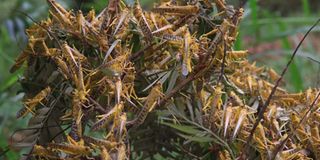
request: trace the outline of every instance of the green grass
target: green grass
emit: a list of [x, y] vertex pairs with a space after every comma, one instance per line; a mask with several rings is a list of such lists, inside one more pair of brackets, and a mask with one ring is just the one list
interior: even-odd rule
[[259, 34], [260, 26], [258, 22], [259, 21], [258, 16], [259, 12], [258, 14], [258, 9], [257, 0], [249, 0], [248, 3], [249, 3], [250, 15], [251, 20], [252, 24], [251, 28], [256, 37], [259, 38]]
[[[303, 86], [303, 82], [301, 74], [300, 75], [301, 71], [299, 65], [299, 61], [295, 59], [289, 67], [289, 74], [290, 82], [292, 85], [292, 90], [296, 92], [300, 91], [304, 88]], [[284, 38], [282, 38], [281, 41], [282, 48], [285, 50], [291, 50], [289, 49], [296, 47], [291, 45], [288, 38], [286, 37]], [[286, 31], [288, 27], [287, 26], [285, 23], [279, 22], [279, 25], [280, 31]], [[287, 61], [288, 60], [290, 59], [290, 55], [286, 56]]]
[[305, 17], [306, 15], [306, 17], [310, 15], [311, 13], [310, 7], [309, 0], [302, 0], [302, 6], [303, 12]]
[[[296, 46], [292, 42], [294, 38], [297, 42], [297, 34], [304, 34], [310, 26], [313, 23], [318, 19], [317, 14], [310, 10], [310, 5], [308, 0], [302, 0], [302, 7], [300, 13], [291, 17], [281, 17], [272, 11], [264, 9], [264, 6], [257, 6], [257, 0], [248, 0], [247, 11], [250, 10], [249, 15], [245, 17], [240, 28], [240, 35], [235, 45], [235, 49], [242, 49], [254, 47], [258, 47], [262, 44], [266, 44], [275, 42], [281, 45], [280, 50], [271, 50], [263, 51], [263, 53], [252, 53], [251, 59], [258, 61], [258, 65], [265, 65], [273, 68], [280, 73]], [[318, 78], [314, 76], [305, 76], [317, 72], [317, 63], [310, 63], [307, 56], [300, 56], [299, 58], [295, 59], [291, 66], [290, 66], [287, 74], [285, 77], [285, 87], [290, 91], [295, 91], [293, 92], [301, 91], [307, 88]], [[308, 54], [314, 57], [320, 57], [315, 54], [316, 50], [310, 43], [308, 46]], [[254, 39], [250, 44], [246, 43], [243, 41], [245, 37], [250, 37]], [[304, 47], [298, 52], [302, 55], [306, 52]], [[320, 28], [316, 28], [313, 32], [319, 32]], [[270, 54], [274, 59], [270, 59]], [[308, 40], [304, 43], [308, 44]], [[284, 55], [279, 53], [287, 53]]]

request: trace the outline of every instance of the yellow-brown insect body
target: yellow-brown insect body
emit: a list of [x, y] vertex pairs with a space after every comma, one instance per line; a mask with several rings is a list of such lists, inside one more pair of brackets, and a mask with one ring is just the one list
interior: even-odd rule
[[78, 142], [79, 141], [81, 140], [82, 134], [82, 130], [81, 119], [83, 115], [81, 114], [77, 115], [80, 117], [76, 118], [74, 119], [76, 120], [73, 120], [71, 125], [71, 129], [69, 133], [69, 135], [73, 140]]
[[173, 25], [169, 24], [170, 25], [167, 25], [152, 32], [153, 35], [156, 36], [160, 36], [161, 35], [165, 32], [172, 29]]
[[94, 138], [87, 136], [83, 136], [83, 139], [86, 143], [96, 145], [94, 146], [102, 147], [108, 150], [113, 148], [117, 146], [118, 144], [118, 143], [105, 140], [101, 139]]
[[243, 124], [243, 121], [244, 123], [246, 117], [248, 113], [247, 109], [243, 108], [241, 108], [237, 109], [241, 111], [240, 112], [237, 116], [237, 122], [234, 128], [234, 133], [233, 131], [232, 139], [235, 139], [240, 129]]
[[[120, 112], [120, 110], [114, 113], [113, 119], [113, 123], [111, 128], [109, 132], [105, 138], [113, 142], [123, 143], [124, 139], [125, 138], [127, 133], [126, 126], [127, 118], [126, 113], [122, 113], [122, 108]], [[123, 102], [121, 102], [122, 106], [123, 109]]]
[[121, 134], [126, 134], [127, 130], [126, 132], [126, 125], [125, 127], [127, 120], [127, 114], [126, 113], [122, 113], [120, 117], [120, 124], [119, 131], [120, 129], [119, 134], [121, 136], [123, 135]]
[[187, 28], [184, 36], [184, 43], [183, 58], [182, 69], [182, 73], [185, 77], [186, 76], [192, 71], [191, 62], [191, 58], [190, 45], [192, 41], [191, 38], [190, 32], [189, 32]]
[[76, 28], [77, 32], [81, 33], [80, 34], [85, 36], [86, 34], [86, 28], [85, 21], [86, 21], [83, 15], [81, 10], [80, 9], [77, 13], [77, 18], [76, 16], [77, 21], [77, 25]]
[[318, 122], [312, 122], [312, 119], [309, 125], [311, 128], [310, 130], [311, 136], [317, 139], [320, 139], [319, 124], [316, 123]]
[[147, 42], [151, 42], [152, 40], [152, 36], [153, 38], [152, 34], [151, 29], [145, 16], [142, 10], [140, 5], [139, 0], [135, 0], [134, 9], [133, 13], [134, 15], [138, 21], [138, 23], [147, 41]]
[[29, 55], [30, 54], [25, 51], [24, 51], [15, 59], [15, 63], [10, 69], [10, 73], [13, 73], [20, 68], [21, 68], [22, 64], [28, 59]]
[[38, 145], [34, 145], [33, 148], [32, 153], [36, 155], [41, 156], [52, 155], [53, 153], [48, 151], [47, 149], [43, 147]]
[[105, 127], [106, 124], [111, 120], [120, 115], [124, 107], [124, 105], [122, 102], [117, 104], [107, 113], [99, 116], [97, 117], [101, 117], [100, 120], [99, 120], [92, 126], [92, 130], [97, 130], [102, 128]]
[[231, 107], [227, 107], [225, 111], [225, 115], [224, 128], [223, 134], [225, 138], [227, 135], [228, 127], [231, 120], [233, 109]]
[[272, 81], [275, 81], [279, 79], [280, 77], [274, 69], [270, 68], [268, 71], [269, 76]]
[[53, 59], [56, 64], [58, 67], [60, 71], [64, 77], [66, 79], [67, 79], [71, 78], [71, 74], [67, 64], [66, 65], [65, 61], [63, 61], [60, 57], [56, 56], [57, 57], [53, 57], [55, 58]]
[[117, 159], [120, 160], [126, 160], [127, 158], [126, 150], [126, 146], [123, 144], [122, 143], [118, 149], [118, 153], [116, 154], [118, 154]]
[[[42, 146], [38, 145], [34, 145], [34, 146], [32, 150], [32, 154], [43, 157], [53, 158], [53, 157], [55, 154]], [[57, 158], [56, 156], [55, 158]]]
[[27, 113], [32, 112], [33, 109], [43, 100], [51, 93], [51, 89], [52, 88], [48, 87], [46, 88], [41, 91], [36, 95], [32, 98], [29, 99], [24, 102], [24, 107], [18, 111], [16, 117], [19, 118], [25, 116]]
[[218, 156], [219, 160], [232, 160], [232, 159], [229, 152], [226, 150], [222, 150], [224, 151], [219, 151], [219, 152]]
[[319, 149], [320, 145], [320, 141], [318, 140], [312, 143], [315, 143], [313, 145], [315, 152], [315, 157], [318, 159], [320, 157], [320, 153]]
[[230, 98], [232, 103], [237, 106], [244, 106], [244, 104], [240, 97], [233, 91], [232, 91], [228, 94], [230, 94]]
[[124, 69], [127, 64], [128, 66], [128, 63], [126, 63], [126, 59], [127, 60], [129, 56], [127, 52], [126, 54], [120, 55], [110, 61], [106, 63], [106, 67], [109, 67], [112, 72], [113, 72], [112, 74], [116, 76], [118, 76], [123, 73], [124, 73]]
[[292, 122], [292, 130], [296, 129], [296, 133], [299, 140], [303, 143], [306, 143], [304, 142], [308, 139], [309, 135], [306, 131], [305, 129], [300, 123], [301, 120], [298, 114], [294, 113], [292, 113], [290, 117]]
[[139, 113], [137, 117], [134, 121], [135, 126], [138, 126], [142, 124], [146, 118], [149, 112], [151, 112], [155, 106], [160, 96], [161, 98], [162, 94], [162, 85], [161, 83], [157, 83], [151, 90], [148, 96], [147, 95], [146, 101], [142, 109]]
[[101, 152], [101, 159], [104, 160], [112, 160], [112, 159], [109, 153], [108, 154], [108, 150], [104, 147], [102, 147]]
[[[46, 35], [43, 35], [43, 30], [39, 29], [39, 26], [33, 26], [35, 31], [28, 31], [31, 32], [39, 32], [38, 35], [34, 35], [30, 34], [30, 36], [28, 40], [28, 45], [27, 45], [25, 50], [21, 52], [19, 56], [15, 59], [15, 64], [11, 67], [10, 72], [12, 73], [19, 69], [26, 60], [32, 55], [36, 56], [43, 52], [44, 53], [48, 52], [48, 51], [44, 49], [48, 49], [43, 45], [45, 38], [46, 40]], [[42, 48], [41, 46], [42, 44]]]
[[156, 8], [153, 9], [154, 12], [165, 13], [170, 13], [187, 14], [197, 14], [199, 11], [199, 7], [195, 5], [188, 5], [184, 6], [160, 6]]
[[127, 10], [123, 10], [116, 26], [113, 32], [113, 35], [117, 37], [114, 39], [125, 39], [125, 36], [123, 35], [127, 35], [126, 32], [127, 34], [128, 27], [128, 23], [129, 19], [127, 18], [129, 15], [129, 11]]
[[88, 102], [87, 95], [89, 91], [87, 91], [84, 85], [83, 78], [82, 69], [80, 64], [79, 67], [78, 76], [74, 76], [74, 79], [75, 77], [77, 81], [76, 88], [73, 93], [72, 106], [72, 116], [74, 120], [72, 121], [76, 122], [77, 133], [80, 137], [82, 132], [81, 124], [81, 120], [83, 116], [82, 104], [83, 105], [87, 100]]
[[271, 150], [271, 149], [267, 143], [268, 143], [268, 141], [266, 137], [265, 129], [264, 129], [263, 125], [259, 124], [257, 128], [257, 130], [254, 135], [253, 138], [254, 142], [256, 143], [255, 145], [260, 153], [262, 158], [262, 159], [266, 159], [268, 156], [268, 152], [272, 151]]
[[117, 77], [116, 80], [115, 85], [116, 91], [115, 96], [116, 94], [115, 98], [116, 100], [116, 104], [119, 104], [120, 102], [120, 100], [122, 92], [122, 83], [120, 77]]
[[[25, 137], [20, 145], [34, 145], [34, 151], [31, 158], [56, 159], [129, 159], [152, 159], [159, 155], [174, 159], [200, 159], [205, 157], [225, 159], [236, 159], [243, 148], [248, 146], [255, 154], [247, 158], [269, 159], [272, 152], [284, 138], [289, 138], [284, 147], [276, 156], [280, 159], [298, 159], [319, 158], [320, 137], [318, 128], [320, 119], [319, 105], [316, 101], [311, 113], [306, 115], [306, 120], [302, 118], [316, 98], [317, 89], [310, 89], [305, 92], [292, 94], [272, 83], [281, 77], [271, 69], [257, 66], [246, 59], [248, 50], [237, 51], [232, 49], [238, 32], [237, 28], [243, 12], [241, 8], [235, 9], [224, 0], [214, 0], [182, 1], [166, 0], [152, 11], [143, 10], [137, 0], [134, 6], [128, 7], [120, 0], [110, 0], [108, 6], [96, 16], [94, 10], [85, 15], [80, 11], [66, 10], [54, 0], [47, 0], [50, 7], [49, 19], [36, 24], [27, 29], [28, 43], [15, 62], [11, 70], [12, 72], [18, 69], [27, 61], [26, 70], [21, 81], [25, 93], [24, 106], [16, 115], [21, 118], [30, 112], [34, 113], [27, 130], [22, 132]], [[258, 125], [256, 131], [251, 133], [254, 122], [262, 117], [263, 121]], [[42, 90], [49, 85], [53, 91], [44, 91], [38, 94], [34, 93]], [[266, 112], [258, 114], [262, 106], [267, 106]], [[163, 134], [157, 130], [170, 129], [170, 133]], [[253, 136], [253, 142], [246, 144], [246, 139]], [[179, 148], [180, 144], [193, 144], [185, 148]], [[207, 155], [208, 145], [215, 147]], [[268, 98], [275, 89], [270, 104]], [[172, 144], [177, 148], [172, 155]], [[286, 133], [292, 133], [290, 137], [285, 137]], [[163, 96], [162, 85], [164, 88], [165, 96]], [[291, 112], [297, 115], [290, 116]], [[53, 132], [59, 132], [56, 136]]]
[[50, 7], [50, 12], [53, 17], [59, 22], [65, 26], [63, 27], [68, 27], [72, 26], [72, 24], [70, 20], [70, 14], [59, 4], [54, 0], [47, 0], [48, 4]]
[[75, 103], [82, 103], [88, 100], [87, 96], [90, 91], [91, 90], [87, 90], [85, 85], [84, 82], [83, 70], [80, 62], [78, 65], [78, 68], [76, 68], [76, 73], [77, 71], [76, 76], [74, 73], [73, 79], [74, 79], [76, 83], [75, 86], [76, 84], [76, 89], [74, 91], [74, 99]]
[[49, 146], [48, 147], [54, 150], [57, 150], [68, 154], [75, 155], [87, 155], [91, 154], [91, 149], [89, 147], [85, 146], [69, 144], [61, 144], [55, 143], [51, 143], [47, 145]]
[[151, 111], [158, 100], [159, 98], [163, 96], [162, 89], [162, 85], [161, 83], [157, 83], [151, 90], [148, 96], [147, 97], [145, 104], [146, 108], [148, 108], [149, 113]]
[[108, 24], [109, 23], [110, 23], [111, 18], [109, 14], [108, 16], [108, 10], [106, 7], [100, 14], [101, 17], [99, 17], [99, 20], [101, 23], [99, 27], [100, 33], [103, 33]]
[[248, 55], [248, 50], [242, 50], [240, 51], [228, 51], [227, 53], [231, 60], [232, 59], [237, 59], [246, 58]]
[[77, 67], [78, 67], [77, 60], [75, 56], [71, 50], [71, 48], [67, 43], [63, 43], [62, 46], [62, 50], [65, 55], [63, 56], [68, 58], [67, 59], [67, 60], [70, 66], [72, 66], [73, 69], [75, 65]]

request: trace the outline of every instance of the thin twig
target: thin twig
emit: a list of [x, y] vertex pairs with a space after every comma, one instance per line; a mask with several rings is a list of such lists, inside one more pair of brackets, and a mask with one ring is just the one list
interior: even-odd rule
[[223, 41], [224, 45], [224, 49], [222, 62], [221, 67], [220, 75], [217, 82], [217, 85], [219, 85], [224, 75], [225, 64], [226, 62], [227, 50], [227, 46], [225, 40]]
[[5, 156], [7, 152], [11, 151], [10, 150], [9, 146], [6, 146], [6, 149], [0, 153], [0, 157]]
[[[45, 128], [45, 123], [46, 125], [48, 121], [50, 116], [51, 116], [51, 114], [56, 105], [62, 96], [62, 94], [58, 94], [60, 95], [56, 98], [55, 99], [51, 105], [50, 104], [50, 108], [49, 110], [46, 114], [41, 126], [36, 132], [41, 133], [44, 128]], [[29, 156], [31, 156], [34, 149], [34, 145], [27, 154], [27, 159], [31, 157]], [[34, 142], [33, 142], [34, 144], [38, 143], [38, 142], [40, 138], [40, 133], [39, 136], [36, 137]], [[63, 92], [64, 94], [64, 91]]]
[[276, 82], [276, 83], [272, 89], [272, 90], [263, 106], [262, 106], [257, 119], [253, 127], [247, 140], [243, 151], [242, 154], [246, 154], [247, 153], [249, 149], [249, 145], [253, 137], [253, 135], [258, 125], [263, 118], [264, 118], [263, 115], [270, 103], [280, 83], [288, 69], [290, 65], [293, 61], [295, 56], [296, 55], [298, 50], [304, 41], [305, 39], [312, 30], [320, 21], [320, 19], [319, 18], [316, 22], [306, 33], [295, 49], [287, 64], [283, 70], [279, 78]]
[[17, 10], [17, 13], [19, 13], [25, 16], [31, 20], [31, 21], [39, 26], [47, 32], [58, 44], [61, 49], [62, 47], [62, 45], [56, 36], [54, 34], [53, 35], [51, 31], [49, 31], [49, 29], [44, 26], [40, 23], [33, 19], [32, 17], [25, 13], [21, 11]]
[[96, 101], [91, 97], [89, 95], [89, 99], [96, 107], [95, 108], [101, 113], [105, 113], [103, 114], [107, 113], [105, 109]]
[[152, 49], [152, 47], [157, 43], [152, 43], [148, 45], [142, 49], [132, 54], [129, 58], [130, 61], [135, 61], [135, 59], [143, 54], [144, 54], [144, 52], [150, 49]]
[[[165, 102], [175, 95], [175, 94], [185, 87], [188, 83], [201, 76], [205, 74], [203, 73], [206, 73], [207, 69], [211, 68], [208, 66], [207, 66], [202, 69], [201, 71], [200, 67], [198, 71], [196, 71], [196, 70], [191, 73], [187, 78], [180, 83], [167, 94], [162, 98], [158, 105], [159, 106], [161, 106], [165, 104]], [[210, 62], [209, 64], [211, 64]]]
[[318, 91], [318, 92], [315, 99], [314, 100], [310, 106], [308, 110], [304, 115], [298, 124], [284, 140], [277, 146], [274, 152], [271, 156], [271, 160], [274, 160], [276, 157], [279, 151], [280, 152], [282, 150], [285, 144], [288, 140], [290, 138], [294, 135], [296, 131], [300, 126], [303, 122], [304, 123], [307, 117], [310, 113], [314, 107], [318, 100], [320, 95], [320, 91]]
[[202, 129], [211, 135], [213, 135], [211, 136], [217, 140], [214, 142], [222, 146], [226, 147], [226, 148], [229, 152], [230, 153], [232, 158], [234, 159], [235, 157], [233, 152], [231, 148], [227, 142], [226, 142], [222, 139], [216, 134], [209, 129], [195, 122], [190, 120], [184, 116], [177, 112], [175, 113], [182, 118], [187, 122], [191, 124], [196, 126], [197, 127]]

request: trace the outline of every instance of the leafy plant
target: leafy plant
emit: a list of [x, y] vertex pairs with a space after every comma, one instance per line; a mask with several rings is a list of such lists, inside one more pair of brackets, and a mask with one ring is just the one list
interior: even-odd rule
[[[23, 106], [17, 113], [17, 119], [29, 115], [28, 128], [15, 132], [24, 138], [15, 141], [14, 147], [28, 148], [25, 158], [42, 159], [88, 159], [92, 158], [111, 159], [230, 159], [240, 158], [245, 159], [302, 159], [319, 158], [319, 134], [318, 123], [319, 119], [318, 100], [320, 92], [314, 88], [301, 93], [290, 93], [278, 86], [297, 53], [298, 46], [280, 76], [272, 68], [258, 67], [246, 59], [248, 50], [233, 50], [238, 31], [238, 27], [244, 12], [242, 7], [235, 8], [220, 0], [212, 1], [178, 2], [172, 1], [160, 3], [150, 11], [143, 10], [138, 0], [131, 7], [119, 0], [111, 0], [97, 16], [93, 10], [85, 14], [81, 11], [67, 10], [54, 0], [47, 0], [51, 17], [38, 23], [25, 30], [29, 39], [26, 47], [16, 59], [10, 71], [14, 72], [25, 66], [25, 72], [20, 82], [24, 93]], [[258, 18], [254, 15], [256, 28], [258, 30]], [[254, 9], [256, 4], [251, 0], [251, 5]]]

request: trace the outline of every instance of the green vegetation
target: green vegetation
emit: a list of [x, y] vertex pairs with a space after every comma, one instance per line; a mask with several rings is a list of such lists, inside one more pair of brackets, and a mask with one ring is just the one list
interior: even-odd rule
[[[249, 0], [245, 7], [245, 11], [244, 18], [240, 26], [239, 35], [234, 48], [237, 50], [249, 48], [253, 51], [257, 51], [250, 54], [249, 59], [252, 61], [257, 61], [259, 66], [268, 66], [275, 69], [279, 73], [285, 64], [296, 45], [301, 38], [301, 33], [305, 33], [308, 28], [317, 20], [319, 13], [311, 9], [311, 4], [309, 0], [301, 0], [301, 8], [296, 12], [289, 11], [286, 16], [281, 16], [278, 11], [270, 10], [261, 5], [255, 0]], [[22, 106], [21, 101], [23, 95], [20, 92], [21, 88], [17, 83], [23, 72], [23, 68], [13, 74], [8, 73], [9, 69], [13, 64], [15, 58], [26, 45], [26, 39], [24, 33], [24, 29], [28, 27], [33, 22], [18, 11], [24, 12], [38, 21], [47, 17], [47, 6], [45, 1], [33, 0], [6, 0], [1, 2], [0, 9], [2, 13], [0, 17], [0, 98], [0, 152], [5, 151], [10, 143], [10, 138], [14, 130], [25, 127], [27, 118], [17, 121], [15, 116], [17, 112]], [[301, 91], [310, 87], [318, 87], [320, 64], [309, 59], [320, 60], [320, 50], [315, 46], [320, 39], [315, 36], [319, 34], [320, 29], [318, 26], [313, 32], [309, 39], [304, 43], [303, 47], [297, 55], [298, 57], [291, 66], [285, 78], [283, 86], [290, 91]], [[166, 126], [171, 127], [181, 132], [181, 136], [196, 142], [206, 142], [214, 140], [211, 136], [190, 136], [202, 129], [181, 125], [175, 125], [163, 121], [160, 123]], [[62, 5], [76, 9], [80, 6], [88, 11], [91, 7], [100, 12], [108, 2], [102, 0], [94, 0], [89, 2], [83, 1], [83, 4], [68, 1]], [[10, 151], [2, 155], [9, 159], [16, 159], [19, 155], [20, 151], [10, 147]], [[145, 0], [141, 2], [143, 6], [150, 7], [153, 2]], [[176, 110], [174, 114], [186, 114], [180, 110]], [[159, 114], [171, 114], [169, 113], [159, 112]], [[176, 79], [170, 76], [173, 82]], [[217, 143], [221, 143], [218, 138]], [[176, 104], [179, 109], [179, 103]], [[189, 121], [186, 123], [193, 123]], [[236, 146], [229, 146], [232, 148]], [[197, 113], [191, 113], [196, 115]]]

